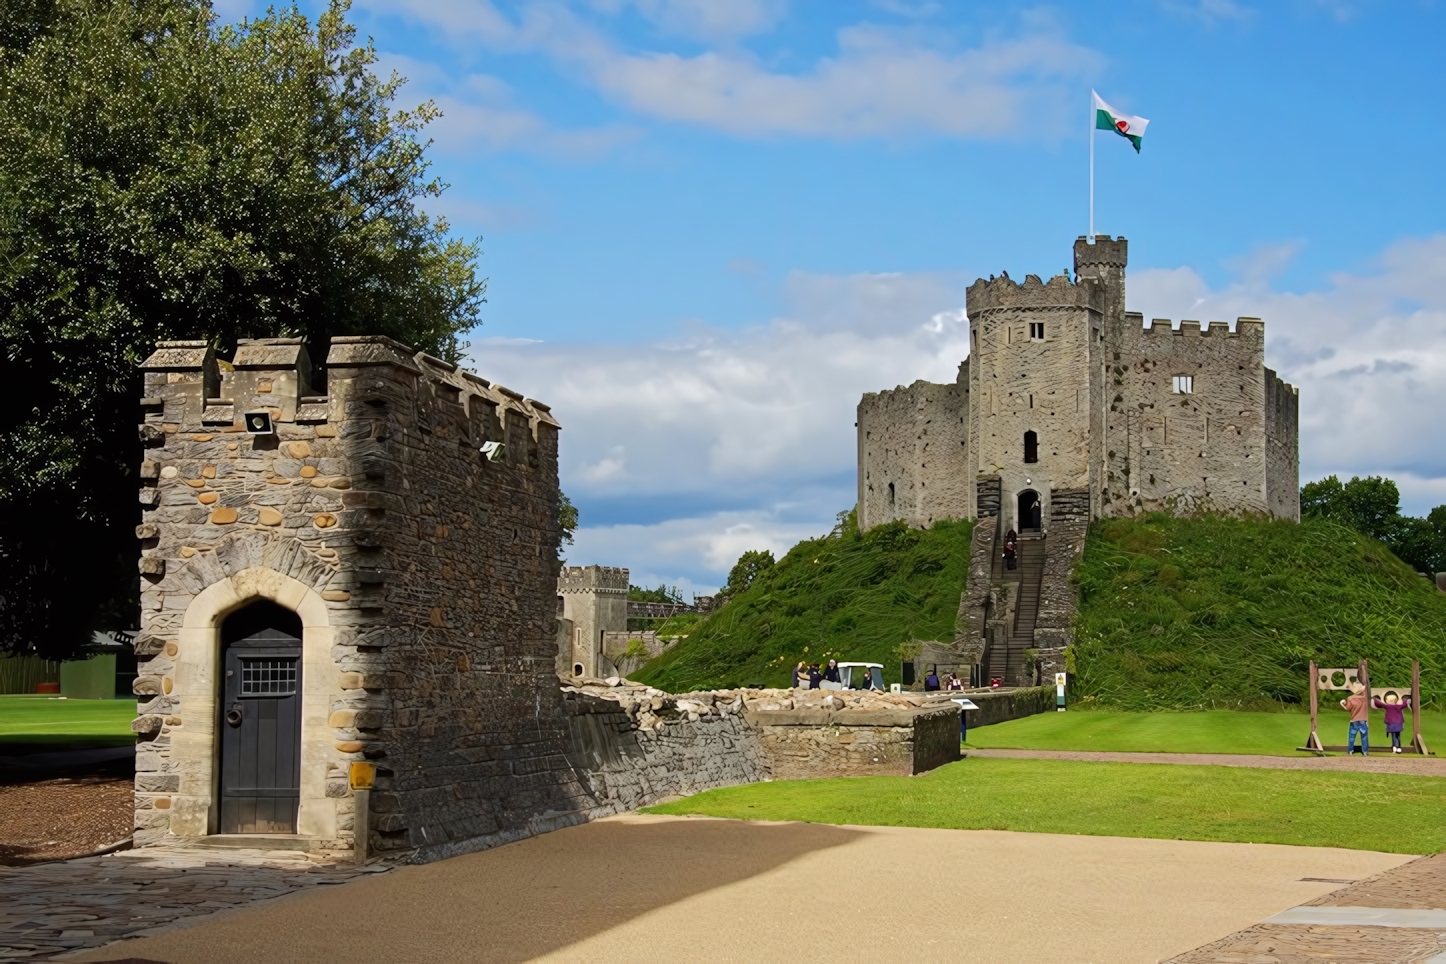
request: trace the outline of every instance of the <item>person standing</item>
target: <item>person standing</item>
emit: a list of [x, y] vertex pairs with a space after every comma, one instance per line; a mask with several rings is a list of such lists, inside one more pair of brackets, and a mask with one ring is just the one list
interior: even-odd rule
[[1355, 752], [1355, 738], [1358, 733], [1361, 739], [1361, 752], [1363, 756], [1369, 755], [1368, 723], [1369, 705], [1364, 692], [1364, 686], [1357, 680], [1350, 687], [1352, 695], [1340, 702], [1341, 707], [1350, 713], [1350, 721], [1348, 729], [1348, 756]]
[[836, 659], [830, 659], [827, 667], [824, 673], [825, 680], [834, 683], [840, 682], [840, 675]]
[[1383, 710], [1385, 727], [1392, 744], [1392, 752], [1398, 754], [1402, 752], [1401, 741], [1401, 736], [1404, 726], [1404, 709], [1410, 706], [1410, 695], [1402, 699], [1395, 691], [1386, 695], [1384, 702], [1378, 698], [1373, 698], [1372, 705], [1376, 708]]
[[937, 668], [935, 665], [926, 677], [925, 682], [925, 691], [940, 691], [940, 683], [937, 674]]
[[1006, 569], [1012, 571], [1016, 569], [1017, 548], [1014, 540], [1011, 537], [1004, 545], [1003, 553]]
[[809, 665], [808, 672], [808, 688], [812, 690], [819, 689], [819, 684], [824, 677], [817, 663]]
[[960, 691], [964, 689], [963, 683], [954, 673], [950, 673], [946, 683], [946, 689], [953, 691]]
[[806, 674], [806, 665], [804, 661], [799, 661], [792, 671], [792, 688], [796, 689], [801, 687], [802, 681]]

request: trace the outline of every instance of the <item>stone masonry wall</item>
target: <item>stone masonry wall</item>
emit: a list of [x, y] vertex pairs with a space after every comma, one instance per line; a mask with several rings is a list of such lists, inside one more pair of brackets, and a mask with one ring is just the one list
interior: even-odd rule
[[611, 675], [615, 668], [603, 653], [603, 641], [606, 633], [627, 631], [629, 569], [595, 566], [564, 566], [558, 578], [557, 592], [562, 607], [560, 615], [565, 622], [566, 642], [560, 644], [558, 673], [562, 675], [597, 677]]
[[859, 524], [862, 531], [898, 518], [913, 526], [924, 527], [939, 519], [957, 519], [969, 516], [969, 483], [967, 442], [968, 410], [967, 380], [943, 385], [918, 380], [910, 386], [864, 395], [857, 409], [859, 508]]
[[1265, 369], [1266, 498], [1268, 510], [1274, 517], [1300, 521], [1299, 492], [1299, 397], [1297, 389], [1277, 377], [1274, 371]]
[[[1115, 500], [1109, 515], [1161, 510], [1181, 514], [1202, 511], [1233, 513], [1266, 510], [1266, 484], [1264, 326], [1258, 319], [1240, 318], [1233, 333], [1224, 322], [1212, 322], [1205, 331], [1196, 321], [1184, 321], [1174, 330], [1168, 321], [1159, 320], [1142, 329], [1139, 315], [1128, 315], [1126, 354], [1128, 367], [1125, 390], [1128, 420], [1128, 501]], [[1193, 392], [1185, 394], [1172, 391], [1174, 375], [1193, 378]]]
[[[240, 604], [253, 596], [300, 608], [305, 616], [301, 832], [334, 847], [350, 844], [352, 800], [345, 775], [352, 761], [377, 765], [371, 824], [377, 849], [408, 849], [421, 861], [524, 835], [545, 814], [575, 812], [586, 794], [563, 755], [569, 733], [556, 681], [557, 424], [545, 406], [384, 338], [334, 338], [328, 360], [327, 396], [311, 395], [305, 349], [293, 340], [242, 342], [232, 371], [219, 373], [205, 345], [165, 343], [145, 365], [142, 557], [142, 631], [139, 638], [142, 743], [137, 754], [138, 845], [215, 832], [210, 773], [214, 765], [216, 630], [223, 613], [200, 609], [222, 587]], [[242, 414], [269, 410], [276, 423], [275, 435], [247, 435]], [[505, 441], [505, 458], [493, 462], [478, 452], [482, 441]]]

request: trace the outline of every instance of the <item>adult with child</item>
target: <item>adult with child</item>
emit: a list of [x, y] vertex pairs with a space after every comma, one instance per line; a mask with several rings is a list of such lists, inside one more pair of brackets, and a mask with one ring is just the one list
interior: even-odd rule
[[1358, 733], [1361, 739], [1361, 752], [1363, 756], [1369, 755], [1369, 743], [1368, 728], [1369, 704], [1364, 692], [1365, 686], [1357, 681], [1352, 683], [1350, 688], [1352, 695], [1340, 701], [1341, 707], [1349, 712], [1350, 718], [1348, 730], [1347, 756], [1355, 752], [1355, 738]]
[[1373, 707], [1384, 710], [1384, 721], [1388, 735], [1392, 744], [1392, 752], [1398, 754], [1402, 752], [1401, 736], [1404, 726], [1404, 710], [1410, 706], [1410, 695], [1403, 697], [1394, 692], [1388, 692], [1383, 702], [1380, 698], [1372, 698]]

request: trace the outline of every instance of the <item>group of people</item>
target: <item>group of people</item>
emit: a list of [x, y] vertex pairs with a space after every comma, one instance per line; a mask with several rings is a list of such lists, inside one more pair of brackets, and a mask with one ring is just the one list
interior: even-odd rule
[[1004, 539], [1003, 556], [1005, 564], [1007, 570], [1016, 570], [1017, 548], [1017, 532], [1011, 528], [1006, 533]]
[[953, 691], [963, 690], [966, 686], [953, 672], [949, 673], [942, 686], [935, 665], [925, 678], [924, 685], [925, 691], [940, 691], [941, 689]]
[[1373, 706], [1384, 711], [1384, 720], [1387, 732], [1392, 744], [1392, 753], [1402, 753], [1401, 737], [1404, 727], [1404, 713], [1410, 706], [1410, 696], [1402, 697], [1393, 692], [1387, 694], [1384, 700], [1377, 698], [1368, 699], [1363, 684], [1355, 681], [1350, 687], [1352, 695], [1341, 701], [1340, 705], [1351, 714], [1348, 731], [1348, 756], [1356, 751], [1356, 736], [1360, 736], [1360, 751], [1362, 755], [1369, 755], [1369, 708]]
[[[841, 683], [840, 671], [836, 660], [830, 659], [826, 667], [821, 668], [819, 662], [810, 664], [800, 660], [792, 671], [792, 688], [819, 689], [823, 682]], [[857, 689], [875, 689], [872, 674], [865, 669], [860, 678], [851, 680], [851, 687]]]

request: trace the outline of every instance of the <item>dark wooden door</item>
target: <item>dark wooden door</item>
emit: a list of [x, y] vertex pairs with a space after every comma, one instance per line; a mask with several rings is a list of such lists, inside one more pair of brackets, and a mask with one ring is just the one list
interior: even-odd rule
[[301, 707], [301, 640], [281, 630], [268, 628], [231, 642], [224, 650], [224, 678], [221, 728], [221, 833], [295, 833], [299, 799]]

